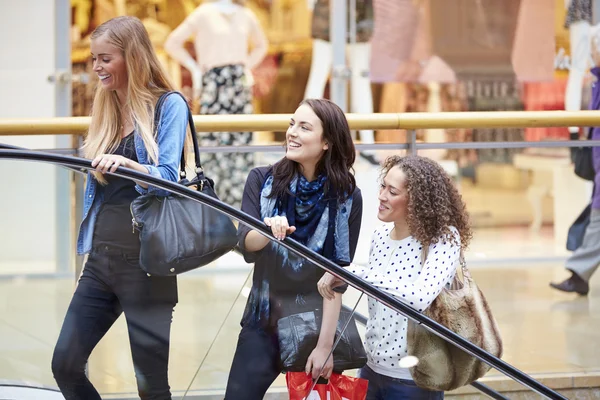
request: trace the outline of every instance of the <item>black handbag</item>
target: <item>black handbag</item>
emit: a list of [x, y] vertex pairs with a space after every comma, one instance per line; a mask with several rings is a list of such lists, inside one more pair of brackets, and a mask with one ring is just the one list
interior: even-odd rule
[[570, 227], [568, 231], [566, 247], [568, 251], [574, 251], [582, 245], [586, 229], [590, 222], [591, 208], [591, 204], [588, 204]]
[[[591, 181], [595, 180], [595, 171], [593, 161], [592, 147], [585, 147], [571, 148], [571, 157], [574, 164], [574, 171], [576, 175], [583, 179]], [[592, 132], [593, 128], [589, 127], [588, 130], [587, 139], [590, 140], [592, 136]], [[577, 140], [577, 134], [571, 134], [571, 140]]]
[[[278, 332], [281, 361], [285, 372], [304, 372], [308, 358], [317, 345], [322, 319], [322, 309], [315, 310], [291, 315], [278, 319]], [[336, 329], [335, 341], [342, 336], [333, 352], [334, 367], [333, 371], [339, 372], [363, 367], [367, 361], [367, 356], [351, 310], [343, 306], [341, 310]], [[341, 331], [345, 327], [345, 331]]]
[[[134, 228], [139, 230], [141, 246], [140, 255], [140, 267], [149, 274], [160, 276], [173, 276], [206, 265], [233, 249], [237, 243], [236, 228], [228, 216], [196, 201], [172, 194], [166, 197], [148, 194], [137, 197], [130, 205]], [[182, 153], [180, 169], [181, 179], [178, 183], [187, 186], [196, 186], [197, 190], [205, 194], [218, 199], [213, 187], [214, 183], [204, 175], [200, 162], [198, 142], [192, 115], [188, 108], [188, 120], [192, 136], [197, 176], [191, 180], [186, 180], [185, 165], [185, 148]], [[182, 95], [176, 92], [170, 92], [162, 95], [157, 103], [154, 121], [157, 129], [161, 108], [168, 95], [173, 94]]]

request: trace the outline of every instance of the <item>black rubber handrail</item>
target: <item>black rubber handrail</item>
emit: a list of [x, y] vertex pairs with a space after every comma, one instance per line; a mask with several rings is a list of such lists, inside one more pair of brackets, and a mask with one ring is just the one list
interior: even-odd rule
[[[175, 183], [127, 168], [119, 167], [113, 175], [147, 184], [199, 202], [243, 223], [325, 270], [339, 277], [352, 286], [421, 325], [433, 333], [489, 365], [500, 372], [545, 397], [554, 400], [568, 400], [564, 396], [539, 382], [527, 374], [477, 346], [440, 324], [408, 306], [387, 293], [375, 287], [321, 255], [316, 253], [294, 240], [288, 237], [281, 241], [277, 240], [263, 222], [229, 205], [202, 193]], [[8, 159], [52, 163], [83, 171], [92, 169], [91, 160], [69, 156], [34, 151], [16, 150], [0, 150], [0, 159]]]

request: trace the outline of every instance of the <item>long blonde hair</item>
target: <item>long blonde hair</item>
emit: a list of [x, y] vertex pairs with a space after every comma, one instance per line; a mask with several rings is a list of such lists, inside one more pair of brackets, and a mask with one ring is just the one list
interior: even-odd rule
[[[94, 30], [91, 36], [92, 40], [104, 35], [108, 42], [119, 49], [124, 57], [128, 75], [127, 96], [126, 103], [122, 106], [131, 112], [137, 131], [140, 136], [147, 151], [151, 162], [156, 165], [158, 161], [158, 148], [153, 131], [155, 104], [162, 93], [174, 90], [174, 86], [163, 69], [154, 51], [146, 29], [138, 18], [126, 16], [111, 19], [103, 23]], [[116, 91], [106, 90], [99, 84], [96, 88], [92, 109], [90, 127], [83, 148], [83, 153], [86, 158], [92, 159], [99, 155], [114, 151], [121, 141], [121, 132], [122, 110]], [[97, 180], [105, 185], [106, 179], [99, 173], [93, 173]]]

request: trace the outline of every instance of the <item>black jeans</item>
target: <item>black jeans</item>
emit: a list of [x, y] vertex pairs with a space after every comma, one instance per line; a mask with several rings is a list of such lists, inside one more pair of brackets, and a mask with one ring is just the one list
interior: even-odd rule
[[266, 331], [260, 328], [243, 327], [239, 336], [236, 350], [230, 371], [224, 400], [262, 400], [270, 386], [282, 371], [280, 359], [278, 340], [276, 333]]
[[142, 400], [165, 400], [172, 399], [168, 382], [168, 365], [170, 332], [173, 310], [178, 300], [176, 277], [159, 277], [149, 276], [139, 267], [139, 255], [131, 256], [124, 255], [108, 246], [102, 246], [102, 250], [96, 250], [90, 254], [67, 312], [52, 359], [52, 370], [56, 381], [66, 400], [101, 400], [100, 396], [85, 374], [85, 367], [90, 354], [100, 340], [123, 312], [126, 318], [139, 395]]

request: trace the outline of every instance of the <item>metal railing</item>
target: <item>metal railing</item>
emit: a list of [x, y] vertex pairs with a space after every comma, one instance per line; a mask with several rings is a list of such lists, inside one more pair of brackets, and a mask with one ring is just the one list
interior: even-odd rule
[[[600, 111], [493, 111], [487, 112], [392, 113], [358, 114], [350, 113], [346, 114], [351, 129], [397, 130], [468, 128], [501, 128], [579, 126], [600, 126]], [[255, 114], [253, 115], [194, 115], [194, 121], [198, 132], [274, 131], [283, 131], [287, 129], [291, 114]], [[90, 117], [59, 117], [56, 118], [0, 119], [0, 135], [33, 135], [84, 134], [90, 124]]]
[[[369, 129], [378, 130], [407, 130], [406, 143], [398, 143], [356, 144], [359, 150], [406, 150], [413, 155], [420, 149], [479, 149], [536, 148], [581, 147], [583, 141], [563, 140], [535, 141], [460, 142], [424, 143], [417, 142], [416, 129], [489, 128], [550, 127], [589, 126], [600, 126], [600, 111], [496, 111], [492, 112], [451, 112], [429, 113], [406, 113], [346, 114], [351, 130]], [[258, 114], [254, 115], [195, 115], [194, 120], [198, 132], [276, 131], [284, 132], [287, 128], [291, 114]], [[84, 135], [90, 123], [90, 117], [60, 117], [58, 118], [0, 119], [0, 136], [59, 135]], [[230, 147], [202, 147], [200, 152], [250, 152], [283, 151], [280, 145], [250, 145]], [[584, 142], [586, 146], [600, 146], [600, 140]], [[75, 146], [71, 149], [62, 149], [63, 153], [69, 150], [74, 151]]]

